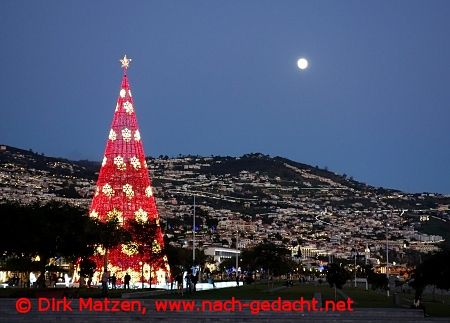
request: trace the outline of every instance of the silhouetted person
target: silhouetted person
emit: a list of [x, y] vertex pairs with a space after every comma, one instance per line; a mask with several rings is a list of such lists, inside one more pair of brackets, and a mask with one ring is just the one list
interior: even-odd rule
[[111, 276], [111, 280], [112, 288], [115, 289], [116, 289], [116, 283], [117, 279], [115, 274], [113, 274], [112, 278]]
[[101, 280], [102, 284], [102, 295], [105, 296], [106, 296], [108, 289], [108, 283], [110, 276], [109, 272], [105, 270], [103, 273]]
[[175, 279], [176, 279], [177, 284], [177, 288], [179, 292], [180, 292], [182, 296], [183, 294], [183, 274], [181, 273], [177, 275]]
[[191, 273], [188, 273], [186, 276], [186, 281], [189, 294], [190, 293], [192, 292], [192, 285], [191, 287], [192, 281], [192, 277]]
[[195, 292], [196, 290], [196, 285], [198, 282], [199, 274], [197, 271], [196, 275], [193, 275], [192, 278], [193, 291]]
[[124, 277], [124, 289], [128, 289], [126, 288], [130, 289], [130, 283], [131, 277], [127, 272], [126, 275]]

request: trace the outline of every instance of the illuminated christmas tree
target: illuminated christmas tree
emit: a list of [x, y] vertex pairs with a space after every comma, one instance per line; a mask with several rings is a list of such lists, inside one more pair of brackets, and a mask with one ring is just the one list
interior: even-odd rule
[[[145, 245], [149, 252], [142, 252], [142, 244], [135, 242], [120, 245], [106, 251], [99, 247], [93, 259], [97, 266], [97, 271], [94, 275], [93, 281], [99, 281], [106, 261], [108, 270], [115, 275], [120, 283], [126, 273], [130, 274], [133, 282], [141, 282], [143, 273], [143, 281], [150, 283], [163, 282], [169, 272], [167, 258], [161, 252], [163, 245], [163, 237], [159, 223], [159, 218], [143, 147], [141, 136], [136, 117], [133, 99], [127, 75], [127, 70], [131, 60], [125, 56], [121, 61], [124, 72], [105, 151], [96, 187], [96, 191], [89, 212], [91, 217], [104, 221], [110, 220], [115, 218], [124, 228], [128, 228], [128, 223], [133, 220], [143, 223], [153, 223], [156, 227], [154, 238]], [[153, 254], [151, 263], [145, 260], [144, 254]]]

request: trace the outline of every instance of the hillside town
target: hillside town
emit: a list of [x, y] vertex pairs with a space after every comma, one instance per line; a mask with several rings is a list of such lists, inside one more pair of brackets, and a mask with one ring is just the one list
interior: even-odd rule
[[[446, 241], [444, 235], [424, 233], [423, 227], [433, 222], [449, 224], [450, 220], [450, 196], [429, 193], [409, 194], [394, 190], [373, 187], [357, 182], [353, 178], [278, 157], [272, 157], [261, 154], [250, 154], [239, 157], [218, 157], [180, 156], [173, 158], [162, 156], [147, 159], [164, 234], [174, 245], [192, 248], [193, 240], [193, 222], [195, 213], [195, 246], [202, 249], [215, 248], [246, 249], [266, 240], [290, 248], [293, 255], [299, 255], [303, 258], [315, 259], [319, 256], [326, 257], [349, 258], [354, 251], [375, 265], [385, 262], [386, 248], [400, 259], [408, 251], [428, 252], [437, 250], [438, 244]], [[101, 163], [68, 160], [43, 156], [33, 152], [0, 145], [0, 201], [13, 201], [24, 204], [54, 200], [62, 201], [88, 209], [96, 188], [95, 180]]]

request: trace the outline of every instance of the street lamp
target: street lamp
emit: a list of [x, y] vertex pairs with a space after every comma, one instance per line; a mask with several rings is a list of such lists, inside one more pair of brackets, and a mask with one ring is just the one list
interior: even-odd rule
[[236, 280], [239, 287], [238, 267], [239, 269], [239, 259], [238, 244], [239, 232], [237, 228], [236, 233]]
[[141, 289], [144, 289], [144, 278], [143, 274], [144, 276], [143, 269], [143, 262], [141, 261], [140, 260], [139, 264], [141, 267]]
[[195, 215], [196, 205], [195, 194], [194, 192], [193, 199], [193, 267], [195, 264]]
[[389, 262], [388, 245], [388, 235], [389, 223], [387, 223], [386, 228], [386, 268], [387, 286], [387, 294], [388, 298], [390, 296], [389, 285]]
[[357, 252], [355, 248], [352, 248], [351, 253], [353, 257], [354, 255], [354, 287], [357, 287], [356, 278], [356, 258], [358, 253]]

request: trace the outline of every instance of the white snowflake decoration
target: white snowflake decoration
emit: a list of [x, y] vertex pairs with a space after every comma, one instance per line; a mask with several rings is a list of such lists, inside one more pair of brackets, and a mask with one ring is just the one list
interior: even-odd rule
[[145, 189], [145, 193], [147, 197], [149, 197], [153, 196], [153, 191], [151, 186], [149, 186]]
[[134, 196], [134, 192], [132, 186], [129, 184], [125, 184], [123, 187], [123, 191], [128, 198], [132, 198]]
[[90, 212], [90, 217], [97, 219], [99, 216], [98, 212], [97, 212], [94, 210], [92, 210], [91, 214]]
[[117, 136], [114, 130], [112, 129], [111, 128], [109, 135], [109, 139], [113, 141], [116, 140]]
[[134, 110], [133, 107], [132, 103], [128, 101], [126, 101], [123, 105], [124, 110], [125, 108], [126, 113], [131, 114], [132, 114]]
[[145, 212], [142, 208], [138, 208], [140, 209], [134, 213], [136, 221], [143, 222], [144, 222], [148, 221], [148, 217], [147, 212]]
[[161, 251], [161, 247], [157, 240], [154, 240], [152, 244], [152, 249], [153, 253], [159, 253]]
[[114, 163], [120, 171], [121, 170], [125, 170], [126, 168], [126, 164], [124, 162], [123, 158], [120, 156], [116, 156], [114, 159]]
[[104, 185], [102, 189], [102, 192], [109, 197], [110, 197], [114, 195], [114, 191], [112, 187], [108, 183]]
[[130, 159], [130, 161], [131, 165], [137, 170], [141, 168], [141, 164], [138, 158], [134, 156]]
[[117, 165], [124, 163], [123, 158], [120, 156], [116, 156], [114, 159], [114, 164]]
[[160, 222], [159, 217], [158, 219], [157, 217], [155, 221], [157, 226], [161, 225], [160, 224]]
[[131, 243], [127, 244], [122, 244], [122, 249], [121, 247], [122, 253], [123, 253], [129, 256], [131, 256], [137, 253], [138, 253], [138, 245], [135, 243]]
[[123, 213], [119, 210], [115, 208], [114, 209], [108, 212], [107, 211], [108, 220], [112, 220], [117, 218], [118, 222], [121, 224], [123, 224], [123, 219], [122, 215]]
[[120, 92], [120, 97], [124, 98], [126, 94], [126, 90], [125, 89], [121, 89]]
[[101, 256], [105, 255], [106, 250], [100, 246], [97, 246], [96, 251], [97, 255], [103, 255]]
[[136, 141], [140, 141], [141, 138], [139, 130], [136, 130], [134, 134], [134, 140]]
[[131, 132], [128, 128], [124, 128], [122, 131], [122, 137], [124, 141], [129, 142], [131, 139]]
[[102, 166], [105, 166], [107, 161], [107, 157], [105, 155], [102, 162]]

